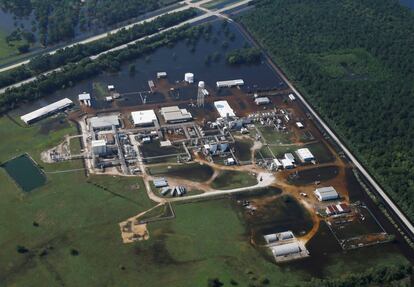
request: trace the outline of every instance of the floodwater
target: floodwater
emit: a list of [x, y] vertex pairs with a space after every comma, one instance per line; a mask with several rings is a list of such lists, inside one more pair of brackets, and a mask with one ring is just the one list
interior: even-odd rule
[[402, 5], [407, 7], [413, 10], [414, 10], [414, 0], [400, 0], [400, 2]]
[[289, 182], [293, 184], [300, 185], [304, 185], [312, 183], [316, 181], [324, 181], [329, 180], [334, 178], [338, 175], [339, 169], [337, 166], [325, 166], [323, 167], [317, 167], [310, 169], [299, 171], [289, 176]]
[[[241, 194], [236, 197], [237, 201], [236, 204], [238, 212], [246, 223], [247, 228], [252, 236], [256, 243], [264, 244], [263, 235], [274, 233], [290, 230], [298, 236], [304, 234], [312, 228], [312, 222], [308, 213], [294, 198], [286, 195], [276, 198], [272, 197], [281, 191], [278, 189], [271, 189], [265, 190], [265, 189], [257, 196], [254, 192], [249, 196]], [[257, 208], [254, 212], [251, 212], [249, 208], [243, 207], [241, 203], [246, 200], [250, 202], [251, 205]]]
[[[81, 30], [78, 24], [75, 28], [75, 37], [50, 46], [44, 51], [54, 48], [58, 48], [67, 44], [85, 39], [94, 35], [97, 35], [126, 25], [132, 23], [144, 20], [145, 19], [153, 17], [172, 10], [177, 8], [181, 5], [177, 3], [159, 9], [157, 10], [148, 12], [138, 16], [107, 27], [100, 26], [100, 23], [93, 25], [85, 30]], [[35, 23], [36, 32], [35, 30], [34, 33], [36, 37], [37, 42], [39, 37], [38, 28], [38, 24], [36, 19], [34, 13], [27, 17], [17, 17], [11, 13], [0, 8], [0, 30], [1, 30], [8, 34], [12, 32], [18, 28], [24, 28], [24, 30], [32, 32], [32, 22]], [[40, 50], [41, 46], [37, 45], [33, 50]]]
[[[228, 65], [225, 60], [225, 55], [229, 51], [251, 45], [232, 23], [228, 24], [229, 32], [225, 33], [220, 21], [213, 21], [212, 26], [211, 39], [201, 38], [193, 50], [184, 40], [180, 42], [174, 47], [162, 47], [149, 56], [124, 64], [119, 72], [114, 74], [106, 73], [97, 76], [80, 82], [69, 88], [62, 90], [22, 107], [19, 111], [20, 115], [66, 97], [77, 103], [78, 94], [85, 92], [92, 93], [92, 97], [97, 95], [93, 91], [93, 84], [98, 82], [105, 86], [109, 84], [115, 85], [117, 91], [122, 94], [126, 93], [148, 91], [148, 80], [156, 78], [156, 73], [162, 71], [167, 72], [169, 81], [173, 83], [177, 81], [183, 81], [185, 72], [194, 72], [196, 82], [201, 80], [206, 83], [207, 88], [215, 88], [215, 81], [235, 79], [243, 79], [245, 83], [245, 90], [256, 87], [265, 88], [285, 87], [285, 83], [280, 78], [270, 67], [267, 63], [263, 62], [259, 64], [234, 66]], [[141, 95], [136, 94], [126, 95], [119, 104], [123, 106], [142, 105]], [[163, 102], [162, 95], [152, 95], [147, 99], [147, 103]], [[206, 64], [206, 57], [215, 54], [219, 55], [216, 61]], [[131, 77], [129, 67], [133, 63], [136, 67], [136, 73]], [[228, 47], [223, 47], [223, 43], [227, 43]], [[104, 104], [99, 104], [104, 108]]]
[[31, 158], [27, 155], [22, 155], [3, 164], [2, 166], [7, 172], [15, 181], [25, 192], [29, 192], [45, 184], [46, 182], [46, 178], [42, 171], [38, 168]]

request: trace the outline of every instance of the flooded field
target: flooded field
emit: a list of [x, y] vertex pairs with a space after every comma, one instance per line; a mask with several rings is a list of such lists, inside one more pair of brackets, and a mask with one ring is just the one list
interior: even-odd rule
[[[162, 47], [149, 56], [144, 58], [138, 59], [122, 66], [120, 72], [111, 74], [105, 73], [95, 77], [75, 84], [71, 87], [57, 92], [32, 103], [26, 105], [17, 111], [18, 115], [26, 113], [63, 98], [67, 97], [78, 103], [78, 94], [85, 92], [91, 93], [96, 103], [98, 108], [110, 108], [109, 104], [96, 98], [99, 93], [94, 88], [98, 82], [103, 87], [110, 84], [115, 85], [117, 91], [123, 95], [118, 104], [123, 107], [141, 106], [141, 110], [144, 106], [140, 92], [148, 92], [148, 80], [156, 78], [156, 73], [162, 71], [168, 74], [167, 80], [171, 83], [183, 81], [185, 72], [192, 72], [195, 76], [195, 81], [201, 80], [205, 82], [208, 89], [215, 88], [216, 81], [234, 79], [243, 79], [245, 83], [244, 89], [248, 90], [258, 86], [263, 89], [282, 88], [287, 86], [266, 62], [254, 65], [243, 65], [233, 66], [226, 64], [225, 55], [229, 51], [251, 45], [249, 41], [241, 34], [233, 24], [229, 24], [224, 27], [221, 21], [213, 21], [211, 25], [211, 31], [209, 36], [204, 36], [193, 46], [184, 40], [173, 47]], [[165, 95], [153, 94], [147, 98], [147, 103], [162, 103]], [[136, 66], [136, 71], [133, 75], [128, 70], [131, 65]], [[215, 60], [207, 63], [207, 58], [212, 58], [214, 53]], [[190, 90], [186, 92], [192, 94]]]
[[323, 167], [317, 167], [305, 170], [299, 171], [290, 175], [288, 179], [289, 182], [296, 185], [305, 185], [313, 183], [316, 181], [324, 181], [329, 180], [334, 178], [338, 175], [339, 169], [337, 166], [325, 166]]
[[236, 140], [234, 145], [235, 149], [235, 155], [239, 161], [250, 161], [251, 159], [251, 153], [250, 149], [253, 145], [253, 142], [249, 140]]
[[24, 154], [13, 159], [3, 164], [2, 166], [13, 179], [21, 188], [24, 192], [29, 192], [45, 184], [46, 182], [46, 178], [43, 172], [38, 168], [36, 164], [28, 155]]
[[149, 168], [150, 175], [155, 175], [159, 176], [161, 175], [175, 177], [200, 182], [206, 181], [212, 177], [214, 170], [210, 166], [206, 165], [192, 164], [185, 164], [185, 165], [162, 167], [157, 167]]
[[[236, 205], [252, 237], [257, 244], [264, 244], [263, 235], [280, 232], [289, 230], [293, 231], [296, 235], [303, 235], [312, 228], [312, 222], [309, 213], [293, 198], [287, 195], [279, 196], [275, 192], [272, 196], [268, 191], [266, 196], [257, 196], [252, 194], [249, 196], [238, 196]], [[247, 207], [242, 204], [246, 205], [246, 201], [250, 204]]]

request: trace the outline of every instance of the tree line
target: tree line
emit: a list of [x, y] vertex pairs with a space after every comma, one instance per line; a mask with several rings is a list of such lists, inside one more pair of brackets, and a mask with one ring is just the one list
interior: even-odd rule
[[84, 1], [62, 0], [44, 0], [40, 1], [32, 0], [0, 0], [0, 7], [4, 10], [11, 13], [17, 18], [30, 17], [34, 18], [31, 23], [31, 27], [25, 27], [25, 29], [38, 34], [40, 43], [44, 46], [71, 39], [76, 36], [79, 32], [84, 32], [95, 29], [104, 28], [135, 17], [162, 7], [167, 3], [175, 3], [179, 0], [171, 0], [167, 2], [164, 0], [102, 0]]
[[383, 266], [367, 269], [360, 273], [353, 274], [333, 279], [314, 279], [309, 283], [304, 286], [308, 287], [354, 287], [375, 286], [379, 286], [383, 287], [388, 286], [411, 286], [412, 266], [409, 264], [397, 264], [399, 265], [385, 267]]
[[123, 29], [103, 39], [86, 44], [79, 44], [74, 46], [59, 50], [54, 54], [46, 54], [35, 57], [31, 60], [29, 64], [21, 66], [12, 70], [4, 72], [0, 74], [0, 87], [5, 87], [27, 79], [41, 73], [52, 70], [66, 64], [78, 62], [82, 59], [102, 52], [145, 36], [153, 34], [159, 31], [159, 29], [171, 27], [193, 17], [197, 14], [196, 10], [191, 8], [186, 10], [172, 13], [164, 15], [151, 22], [146, 22], [142, 24], [136, 25], [127, 30]]
[[196, 43], [203, 33], [204, 26], [198, 26], [192, 27], [187, 24], [182, 27], [171, 30], [140, 42], [130, 45], [124, 49], [111, 52], [103, 55], [93, 61], [87, 57], [76, 63], [70, 63], [62, 67], [61, 71], [56, 71], [51, 73], [46, 76], [42, 75], [38, 77], [35, 81], [19, 87], [7, 90], [0, 98], [0, 112], [2, 113], [15, 108], [21, 103], [35, 100], [61, 89], [72, 86], [77, 82], [97, 75], [103, 72], [116, 72], [120, 70], [122, 64], [142, 56], [148, 55], [157, 49], [163, 46], [171, 46], [183, 39], [190, 39], [190, 42]]
[[227, 52], [226, 59], [227, 63], [231, 65], [250, 64], [255, 64], [260, 62], [261, 58], [261, 52], [258, 48], [252, 47], [250, 48], [246, 48], [236, 49], [228, 53]]
[[409, 217], [414, 221], [414, 139], [414, 126], [412, 122], [414, 115], [414, 13], [399, 4], [397, 0], [348, 0], [344, 1], [330, 0], [256, 0], [256, 9], [242, 17], [241, 21], [262, 44], [323, 117], [335, 130]]

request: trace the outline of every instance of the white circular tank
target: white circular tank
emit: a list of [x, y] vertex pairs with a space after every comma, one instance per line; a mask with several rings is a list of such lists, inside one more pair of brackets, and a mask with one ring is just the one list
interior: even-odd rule
[[194, 83], [194, 74], [192, 73], [186, 73], [184, 79], [187, 83]]
[[200, 88], [205, 88], [205, 82], [203, 81], [199, 81], [198, 86]]

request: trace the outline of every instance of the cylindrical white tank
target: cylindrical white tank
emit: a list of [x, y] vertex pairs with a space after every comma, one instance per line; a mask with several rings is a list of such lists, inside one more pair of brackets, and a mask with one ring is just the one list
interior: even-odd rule
[[192, 73], [186, 73], [184, 79], [187, 83], [193, 83], [194, 81], [194, 74]]
[[205, 82], [203, 81], [199, 81], [198, 86], [200, 88], [205, 88]]

